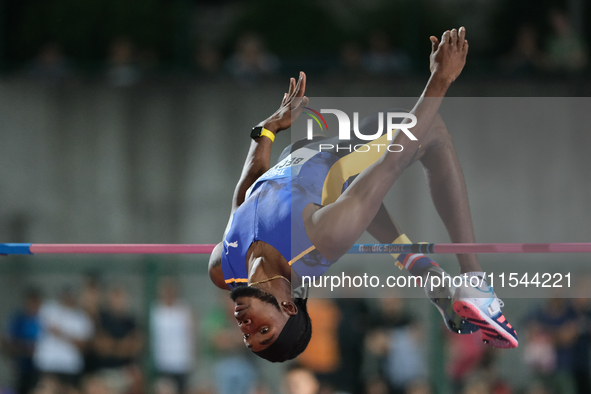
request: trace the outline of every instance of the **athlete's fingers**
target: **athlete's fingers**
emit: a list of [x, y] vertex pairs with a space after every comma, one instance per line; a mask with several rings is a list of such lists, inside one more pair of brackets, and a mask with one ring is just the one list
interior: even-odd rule
[[291, 93], [292, 87], [292, 78], [290, 78], [289, 83], [288, 92], [286, 93], [287, 95], [287, 97], [289, 97]]
[[463, 57], [466, 58], [468, 51], [469, 47], [468, 40], [465, 40], [462, 51], [463, 51]]
[[464, 26], [460, 27], [458, 37], [458, 47], [459, 49], [463, 49], [463, 47], [465, 40], [466, 30]]
[[301, 71], [300, 73], [300, 77], [297, 84], [291, 100], [290, 107], [292, 110], [294, 109], [300, 104], [301, 100], [300, 98], [302, 97], [304, 92], [302, 88], [302, 83], [304, 83], [305, 85], [303, 73]]
[[300, 72], [300, 77], [298, 83], [297, 89], [295, 93], [295, 97], [297, 101], [297, 102], [292, 105], [292, 108], [296, 108], [302, 105], [302, 101], [304, 100], [300, 99], [304, 96], [306, 84], [306, 76], [304, 72]]
[[287, 93], [285, 93], [282, 100], [281, 104], [282, 106], [285, 105], [286, 101], [288, 96]]
[[449, 44], [450, 36], [450, 31], [448, 30], [444, 32], [442, 36], [440, 45], [447, 45]]
[[432, 44], [432, 54], [436, 52], [438, 48], [439, 44], [439, 40], [434, 36], [432, 36], [431, 35], [430, 40]]
[[294, 87], [294, 89], [292, 93], [292, 98], [298, 96], [301, 85], [302, 80], [301, 73], [300, 76], [297, 81], [297, 82]]
[[295, 88], [295, 78], [290, 78], [290, 84], [288, 93], [288, 97], [291, 97]]
[[297, 90], [298, 84], [298, 80], [294, 78], [292, 78], [292, 85], [291, 98], [293, 98]]
[[297, 97], [303, 97], [305, 92], [306, 84], [306, 76], [304, 72], [300, 72], [300, 79], [298, 85], [299, 85], [296, 94]]
[[458, 37], [458, 33], [456, 29], [455, 28], [451, 30], [450, 37], [450, 46], [457, 46]]

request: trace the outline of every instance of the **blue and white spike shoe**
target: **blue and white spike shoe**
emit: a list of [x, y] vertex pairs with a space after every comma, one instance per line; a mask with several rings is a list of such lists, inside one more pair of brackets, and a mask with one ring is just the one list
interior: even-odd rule
[[478, 326], [481, 330], [483, 342], [490, 346], [500, 348], [516, 348], [518, 345], [518, 340], [515, 329], [510, 325], [500, 310], [505, 305], [496, 295], [492, 286], [488, 286], [488, 290], [481, 290], [480, 288], [471, 286], [465, 281], [463, 286], [456, 288], [455, 297], [453, 304], [454, 311], [468, 321]]

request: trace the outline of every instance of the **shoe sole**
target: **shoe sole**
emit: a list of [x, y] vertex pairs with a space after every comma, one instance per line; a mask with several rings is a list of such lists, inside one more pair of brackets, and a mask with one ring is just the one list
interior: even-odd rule
[[452, 304], [453, 294], [449, 288], [447, 291], [447, 296], [434, 298], [429, 298], [430, 302], [436, 307], [444, 320], [447, 328], [451, 331], [458, 334], [471, 334], [478, 331], [479, 327], [466, 319], [455, 313]]
[[481, 329], [483, 342], [488, 345], [493, 347], [506, 349], [515, 348], [518, 346], [518, 342], [512, 335], [507, 332], [497, 323], [487, 315], [483, 313], [477, 306], [466, 300], [458, 300], [453, 303], [453, 309], [459, 316], [476, 325]]

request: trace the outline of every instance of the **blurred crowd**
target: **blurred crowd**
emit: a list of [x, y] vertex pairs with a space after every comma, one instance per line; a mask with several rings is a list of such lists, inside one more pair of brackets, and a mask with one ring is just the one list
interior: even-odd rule
[[149, 324], [150, 339], [146, 337], [146, 330], [132, 311], [128, 293], [123, 285], [102, 286], [96, 276], [90, 275], [79, 292], [69, 286], [63, 287], [55, 298], [46, 298], [36, 289], [32, 288], [25, 292], [22, 307], [17, 309], [8, 320], [2, 349], [11, 357], [16, 378], [13, 393], [57, 394], [80, 393], [92, 394], [145, 393], [145, 375], [141, 357], [147, 346], [151, 346], [154, 354], [154, 368], [157, 373], [156, 393], [180, 393], [184, 391], [194, 361], [195, 321], [192, 311], [178, 296], [176, 283], [170, 278], [162, 279], [158, 291], [158, 302], [150, 309]]
[[541, 42], [541, 33], [532, 23], [524, 23], [519, 27], [512, 50], [505, 54], [500, 61], [500, 69], [507, 73], [519, 75], [542, 73], [554, 73], [573, 74], [580, 73], [589, 66], [589, 50], [581, 35], [577, 33], [567, 14], [562, 9], [550, 9], [547, 16], [550, 27], [550, 34], [545, 43]]
[[[231, 51], [223, 51], [221, 47], [212, 42], [204, 41], [196, 46], [189, 64], [181, 70], [181, 74], [210, 80], [225, 79], [235, 80], [244, 86], [253, 86], [260, 82], [299, 67], [310, 68], [330, 79], [339, 78], [352, 80], [392, 77], [404, 77], [425, 69], [426, 55], [420, 64], [415, 64], [405, 50], [392, 44], [392, 36], [383, 30], [375, 29], [364, 38], [347, 40], [342, 43], [338, 52], [306, 60], [280, 57], [269, 50], [263, 36], [253, 31], [245, 31], [238, 36]], [[546, 14], [549, 31], [543, 31], [533, 23], [524, 22], [518, 27], [512, 47], [495, 59], [486, 67], [504, 76], [516, 76], [557, 75], [562, 76], [581, 75], [589, 70], [589, 48], [582, 35], [577, 32], [565, 11], [554, 7]], [[108, 53], [102, 68], [102, 76], [108, 84], [118, 87], [132, 86], [157, 75], [162, 75], [163, 65], [159, 63], [158, 55], [155, 51], [144, 49], [140, 50], [130, 37], [121, 36], [112, 40], [108, 47]], [[36, 57], [30, 60], [25, 69], [27, 74], [45, 83], [55, 84], [83, 74], [57, 41], [48, 42], [40, 48]]]
[[[178, 281], [171, 277], [160, 277], [157, 299], [149, 309], [149, 316], [141, 320], [135, 312], [127, 289], [121, 284], [104, 285], [95, 275], [89, 275], [79, 289], [68, 286], [61, 288], [55, 298], [45, 296], [33, 287], [24, 293], [23, 302], [5, 321], [0, 350], [10, 358], [14, 378], [11, 385], [0, 385], [0, 394], [268, 394], [275, 393], [260, 369], [268, 367], [246, 349], [236, 328], [233, 316], [234, 304], [228, 297], [204, 314], [197, 315], [180, 293]], [[389, 299], [309, 299], [308, 309], [314, 324], [314, 335], [307, 350], [293, 362], [281, 366], [280, 386], [283, 394], [422, 394], [437, 393], [445, 378], [450, 383], [452, 392], [468, 394], [581, 394], [591, 392], [591, 300], [557, 298], [539, 301], [520, 321], [520, 365], [523, 381], [511, 383], [497, 371], [504, 351], [483, 346], [478, 333], [460, 336], [449, 333], [438, 319], [435, 327], [429, 326], [409, 301], [392, 295]], [[438, 343], [442, 350], [440, 356], [434, 354]], [[207, 368], [206, 373], [196, 374], [198, 368]], [[425, 300], [421, 300], [424, 308], [431, 308]], [[437, 368], [445, 375], [438, 377]]]

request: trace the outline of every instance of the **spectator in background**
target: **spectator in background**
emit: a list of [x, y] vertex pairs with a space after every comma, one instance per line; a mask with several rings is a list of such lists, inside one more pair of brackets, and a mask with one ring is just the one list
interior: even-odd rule
[[70, 67], [61, 47], [57, 42], [51, 42], [44, 45], [39, 51], [36, 57], [30, 65], [28, 71], [31, 76], [42, 82], [50, 84], [56, 84], [63, 81], [70, 73]]
[[574, 348], [574, 360], [573, 362], [574, 368], [573, 372], [578, 394], [591, 393], [591, 378], [590, 374], [591, 368], [591, 300], [588, 298], [591, 287], [591, 277], [583, 278], [578, 286], [579, 298], [573, 299], [573, 307], [577, 318], [578, 334]]
[[376, 375], [372, 375], [369, 379], [365, 381], [363, 394], [389, 394], [389, 389], [384, 379]]
[[432, 392], [431, 388], [427, 380], [418, 380], [409, 384], [406, 389], [405, 394], [431, 394]]
[[224, 305], [210, 311], [203, 321], [202, 330], [205, 341], [210, 347], [210, 351], [216, 360], [214, 367], [215, 388], [217, 394], [249, 394], [254, 391], [257, 381], [257, 374], [253, 364], [253, 356], [245, 346], [241, 337], [235, 335], [235, 320], [234, 315], [235, 303], [228, 297], [224, 297], [225, 301]]
[[463, 388], [460, 393], [463, 394], [493, 394], [492, 388], [488, 381], [481, 376], [475, 375], [469, 378], [466, 382]]
[[367, 333], [368, 327], [369, 308], [365, 299], [357, 298], [338, 298], [334, 300], [339, 310], [340, 317], [338, 327], [338, 340], [340, 359], [340, 367], [333, 373], [334, 385], [336, 389], [357, 393], [362, 391], [363, 385], [363, 381], [361, 374], [364, 348], [363, 339]]
[[142, 337], [139, 327], [135, 318], [129, 311], [127, 295], [123, 287], [115, 286], [109, 291], [107, 306], [101, 311], [95, 337], [93, 341], [93, 346], [97, 359], [97, 374], [101, 377], [112, 394], [122, 394], [141, 391], [141, 372], [135, 363], [142, 349]]
[[191, 310], [178, 296], [177, 285], [172, 278], [168, 277], [162, 279], [159, 285], [159, 296], [158, 303], [152, 308], [150, 317], [151, 333], [151, 342], [156, 371], [160, 379], [170, 380], [174, 382], [179, 393], [184, 393], [188, 378], [194, 365], [195, 339], [195, 328], [193, 322], [193, 314]]
[[221, 72], [222, 64], [222, 59], [220, 51], [214, 46], [210, 44], [204, 43], [198, 47], [194, 55], [194, 60], [196, 68], [199, 73], [204, 75], [211, 76], [217, 75]]
[[588, 65], [588, 52], [585, 44], [582, 38], [575, 30], [564, 11], [556, 9], [552, 9], [549, 14], [549, 21], [552, 28], [552, 32], [546, 46], [546, 65], [549, 71], [574, 73], [582, 71]]
[[479, 332], [472, 334], [460, 335], [456, 335], [450, 333], [446, 333], [447, 339], [447, 374], [450, 378], [454, 387], [454, 391], [459, 392], [471, 375], [476, 372], [483, 362], [486, 352], [486, 348], [482, 346], [481, 334]]
[[149, 48], [143, 48], [137, 52], [135, 57], [137, 69], [142, 80], [146, 79], [147, 77], [155, 75], [159, 69], [159, 57], [157, 51], [153, 49]]
[[110, 45], [108, 61], [107, 76], [109, 83], [116, 87], [126, 87], [131, 86], [139, 82], [141, 78], [141, 72], [136, 63], [135, 49], [133, 44], [129, 38], [122, 37], [112, 41]]
[[406, 392], [409, 387], [416, 382], [425, 381], [427, 377], [427, 372], [426, 353], [424, 344], [425, 340], [421, 326], [417, 321], [413, 320], [410, 324], [395, 329], [389, 332], [388, 339], [388, 348], [385, 368], [387, 378], [396, 391], [401, 392]]
[[308, 300], [307, 309], [310, 318], [314, 323], [314, 332], [307, 348], [298, 358], [299, 363], [316, 374], [323, 387], [335, 388], [337, 384], [335, 380], [335, 373], [338, 369], [340, 365], [340, 354], [338, 330], [339, 324], [341, 320], [341, 313], [335, 302], [330, 299], [324, 299], [317, 298]]
[[176, 381], [169, 378], [159, 378], [156, 383], [154, 390], [154, 394], [179, 394], [180, 392]]
[[547, 300], [544, 306], [535, 311], [527, 326], [528, 341], [525, 350], [525, 361], [535, 373], [537, 378], [542, 381], [545, 385], [562, 394], [570, 394], [576, 392], [573, 373], [574, 367], [574, 349], [579, 332], [577, 315], [568, 299], [560, 298], [552, 298]]
[[[464, 375], [461, 381], [454, 381], [455, 385], [453, 392], [468, 391], [475, 394], [479, 394], [483, 387], [488, 388], [483, 392], [489, 392], [492, 394], [511, 394], [512, 390], [510, 384], [499, 375], [496, 369], [498, 352], [492, 348], [485, 348], [482, 357], [473, 360], [473, 365], [467, 365], [468, 360], [464, 360]], [[461, 335], [468, 338], [481, 340], [479, 336], [473, 334], [471, 335]], [[453, 346], [461, 346], [461, 343], [457, 342], [450, 345]]]
[[38, 314], [42, 299], [40, 292], [36, 289], [29, 289], [24, 296], [24, 308], [15, 311], [9, 320], [8, 325], [7, 345], [8, 351], [14, 363], [17, 374], [16, 389], [18, 394], [28, 394], [36, 385], [38, 374], [33, 362], [33, 357], [35, 344], [38, 339], [41, 329]]
[[528, 386], [525, 392], [525, 394], [552, 394], [549, 390], [544, 384], [539, 381], [536, 380], [531, 383]]
[[[397, 297], [397, 293], [392, 293], [392, 297], [379, 299], [377, 308], [370, 320], [370, 330], [365, 339], [365, 349], [363, 371], [366, 383], [366, 391], [372, 391], [379, 392], [381, 384], [388, 387], [388, 392], [395, 393], [403, 393], [406, 384], [411, 382], [415, 376], [404, 378], [405, 368], [398, 372], [392, 370], [405, 357], [414, 365], [418, 364], [414, 362], [421, 357], [416, 355], [416, 342], [408, 332], [413, 321], [412, 316], [407, 312], [402, 298]], [[423, 376], [424, 365], [418, 365], [416, 378]], [[410, 340], [409, 344], [401, 344], [400, 340]], [[409, 355], [403, 352], [410, 351]], [[402, 349], [405, 345], [408, 349]]]
[[364, 55], [363, 62], [363, 66], [366, 72], [372, 75], [380, 76], [395, 75], [402, 75], [408, 73], [411, 68], [411, 62], [409, 56], [401, 50], [393, 50], [390, 44], [389, 38], [385, 32], [377, 30], [373, 32], [369, 37], [369, 51]]
[[298, 364], [294, 364], [288, 368], [283, 379], [283, 390], [284, 394], [319, 394], [320, 389], [320, 385], [316, 377], [312, 371]]
[[[63, 388], [59, 381], [56, 377], [49, 375], [44, 375], [37, 384], [35, 388], [32, 392], [34, 394], [60, 394], [71, 393], [72, 391], [63, 391]], [[96, 394], [98, 393], [92, 392], [87, 393], [90, 394]], [[74, 389], [72, 393], [78, 393]], [[102, 394], [107, 394], [105, 393], [99, 393]]]
[[93, 324], [84, 311], [77, 307], [75, 294], [71, 288], [66, 287], [61, 290], [58, 302], [51, 301], [42, 304], [39, 313], [39, 318], [42, 330], [35, 347], [34, 358], [35, 365], [42, 375], [54, 377], [59, 383], [61, 393], [75, 392], [82, 374], [84, 366], [82, 351], [87, 345], [93, 334]]
[[519, 75], [533, 74], [541, 70], [542, 64], [542, 54], [539, 48], [539, 41], [538, 33], [534, 26], [526, 22], [519, 28], [514, 45], [510, 52], [504, 55], [501, 59], [500, 65], [502, 70], [508, 74]]
[[227, 61], [226, 66], [230, 74], [234, 76], [239, 81], [247, 85], [252, 85], [259, 81], [262, 77], [274, 74], [279, 70], [280, 63], [278, 58], [266, 50], [265, 45], [262, 39], [258, 34], [251, 32], [247, 32], [237, 39], [235, 51]]
[[[99, 324], [100, 306], [102, 295], [101, 285], [99, 275], [94, 272], [88, 272], [85, 276], [82, 290], [79, 298], [80, 300], [80, 307], [84, 310], [91, 321], [93, 326], [93, 331], [96, 332]], [[85, 374], [95, 373], [97, 367], [97, 356], [93, 346], [87, 346], [84, 352], [84, 370]]]
[[82, 387], [82, 394], [113, 394], [112, 392], [106, 384], [103, 379], [99, 377], [94, 375], [90, 375], [83, 380]]
[[342, 75], [348, 78], [351, 77], [357, 78], [364, 74], [363, 63], [363, 52], [360, 44], [355, 41], [348, 41], [341, 45], [339, 53], [339, 66], [337, 73]]
[[84, 284], [80, 296], [80, 306], [94, 323], [98, 323], [100, 310], [100, 304], [102, 295], [100, 279], [97, 273], [89, 272], [85, 275]]

